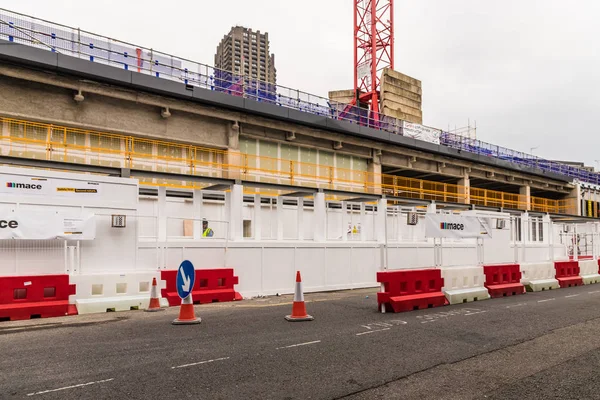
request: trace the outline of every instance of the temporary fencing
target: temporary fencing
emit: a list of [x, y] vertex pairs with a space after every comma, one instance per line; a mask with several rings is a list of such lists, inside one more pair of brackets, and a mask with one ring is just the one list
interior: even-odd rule
[[[133, 272], [124, 274], [111, 274], [77, 275], [71, 276], [71, 281], [77, 285], [77, 294], [73, 300], [77, 307], [79, 314], [84, 314], [117, 311], [124, 311], [142, 309], [146, 309], [149, 305], [151, 290], [151, 284], [154, 278], [158, 277], [158, 272]], [[160, 299], [161, 306], [167, 306], [168, 302], [164, 299]]]
[[38, 275], [35, 276], [0, 277], [0, 320], [20, 320], [63, 316], [76, 313], [75, 309], [69, 308], [69, 296], [76, 294], [75, 285], [70, 283], [68, 275]]
[[520, 264], [521, 274], [522, 274], [521, 283], [525, 286], [526, 290], [534, 292], [556, 289], [560, 288], [558, 280], [555, 278], [556, 272], [553, 261], [546, 261], [548, 262], [530, 263], [524, 263]]
[[598, 271], [598, 260], [590, 259], [580, 260], [578, 262], [580, 270], [580, 275], [584, 284], [600, 283], [600, 275]]
[[488, 299], [490, 298], [487, 288], [484, 285], [485, 281], [484, 270], [482, 266], [455, 266], [453, 267], [445, 267], [441, 268], [441, 273], [444, 280], [444, 284], [443, 291], [447, 298], [450, 304], [456, 304]]
[[378, 305], [382, 312], [389, 311], [399, 312], [406, 311], [430, 308], [440, 306], [447, 304], [446, 298], [442, 292], [442, 288], [444, 284], [444, 280], [439, 269], [422, 269], [418, 270], [405, 270], [385, 271], [377, 273], [377, 282], [382, 283], [382, 291], [377, 294]]
[[[195, 304], [203, 304], [217, 302], [225, 302], [238, 300], [242, 299], [241, 295], [234, 290], [234, 285], [238, 284], [238, 277], [234, 275], [234, 269], [196, 269], [196, 276], [192, 292], [192, 296]], [[177, 293], [176, 281], [179, 270], [161, 270], [161, 279], [166, 281], [166, 287], [161, 290], [162, 297], [166, 298], [170, 306], [176, 306], [181, 304], [181, 299]]]
[[583, 284], [583, 281], [580, 275], [580, 269], [577, 261], [555, 261], [556, 278], [559, 282], [560, 287], [562, 288], [574, 286], [579, 286]]
[[521, 277], [520, 266], [517, 264], [507, 264], [503, 265], [490, 265], [484, 266], [484, 273], [486, 277], [485, 287], [487, 288], [489, 293], [492, 298], [521, 294], [525, 293], [525, 288], [521, 281]]

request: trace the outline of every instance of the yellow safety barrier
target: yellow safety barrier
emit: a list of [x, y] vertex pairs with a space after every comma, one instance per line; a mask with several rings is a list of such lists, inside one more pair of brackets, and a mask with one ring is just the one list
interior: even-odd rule
[[[49, 160], [182, 174], [241, 179], [258, 182], [331, 189], [353, 192], [388, 195], [414, 199], [470, 204], [526, 210], [529, 200], [523, 195], [429, 181], [387, 174], [378, 174], [362, 171], [249, 154], [204, 147], [81, 129], [0, 117], [0, 123], [5, 125], [0, 137], [2, 153], [17, 157]], [[531, 209], [535, 211], [570, 214], [575, 214], [576, 204], [570, 200], [559, 200], [531, 197], [530, 201]], [[175, 180], [141, 178], [141, 183], [179, 187], [202, 187], [198, 183]]]

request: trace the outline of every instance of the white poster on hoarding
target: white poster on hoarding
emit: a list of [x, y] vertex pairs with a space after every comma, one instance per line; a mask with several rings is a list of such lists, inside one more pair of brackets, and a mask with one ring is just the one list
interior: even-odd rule
[[480, 237], [487, 238], [492, 238], [492, 233], [489, 219], [480, 217], [455, 215], [433, 214], [426, 214], [425, 223], [426, 237], [439, 238], [476, 238]]
[[63, 223], [62, 228], [62, 234], [58, 237], [70, 240], [94, 240], [96, 232], [96, 222], [94, 214], [77, 217], [63, 217], [62, 220]]
[[432, 128], [418, 124], [405, 121], [403, 121], [403, 135], [416, 139], [440, 145], [441, 130]]
[[95, 216], [91, 214], [86, 216], [76, 217], [65, 216], [55, 212], [48, 211], [26, 210], [17, 210], [12, 212], [0, 212], [0, 240], [11, 239], [38, 240], [66, 239], [71, 240], [94, 240], [96, 232]]

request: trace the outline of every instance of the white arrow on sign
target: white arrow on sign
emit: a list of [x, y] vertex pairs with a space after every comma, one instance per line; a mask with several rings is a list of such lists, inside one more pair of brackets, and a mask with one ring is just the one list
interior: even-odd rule
[[190, 278], [185, 275], [183, 267], [180, 267], [180, 272], [182, 276], [182, 279], [184, 283], [182, 286], [182, 287], [185, 292], [189, 292], [190, 286]]

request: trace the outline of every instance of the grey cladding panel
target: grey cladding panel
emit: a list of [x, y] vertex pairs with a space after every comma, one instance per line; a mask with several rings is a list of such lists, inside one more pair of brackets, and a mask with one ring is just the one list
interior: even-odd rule
[[183, 82], [173, 81], [135, 72], [132, 72], [132, 79], [131, 83], [138, 88], [145, 89], [149, 88], [154, 91], [169, 95], [173, 95], [179, 97], [187, 97], [191, 98], [195, 89], [190, 86], [188, 90]]
[[360, 134], [359, 125], [344, 121], [340, 121], [331, 119], [327, 119], [326, 124], [327, 128], [337, 130], [335, 131], [354, 134]]
[[123, 70], [107, 65], [101, 64], [87, 60], [59, 54], [58, 57], [58, 69], [61, 71], [71, 73], [75, 75], [83, 76], [116, 83], [131, 84], [131, 72], [123, 69]]
[[19, 62], [25, 64], [49, 68], [53, 70], [57, 67], [57, 53], [54, 53], [48, 50], [39, 49], [18, 44], [10, 42], [4, 40], [0, 40], [0, 59]]
[[285, 118], [287, 119], [289, 115], [287, 107], [280, 106], [264, 102], [260, 102], [252, 99], [244, 99], [244, 106], [245, 110], [252, 112], [261, 114], [267, 116], [273, 117], [278, 119]]
[[326, 123], [327, 117], [323, 116], [320, 116], [292, 109], [288, 109], [288, 116], [291, 120], [306, 124], [317, 127], [326, 128]]
[[241, 110], [245, 109], [244, 108], [244, 99], [241, 97], [235, 96], [220, 92], [199, 88], [194, 88], [193, 97], [199, 101], [212, 104], [219, 106], [224, 106], [228, 108], [233, 108]]
[[359, 132], [361, 136], [369, 138], [377, 141], [391, 142], [395, 139], [391, 136], [397, 136], [388, 132], [361, 126], [359, 126]]

